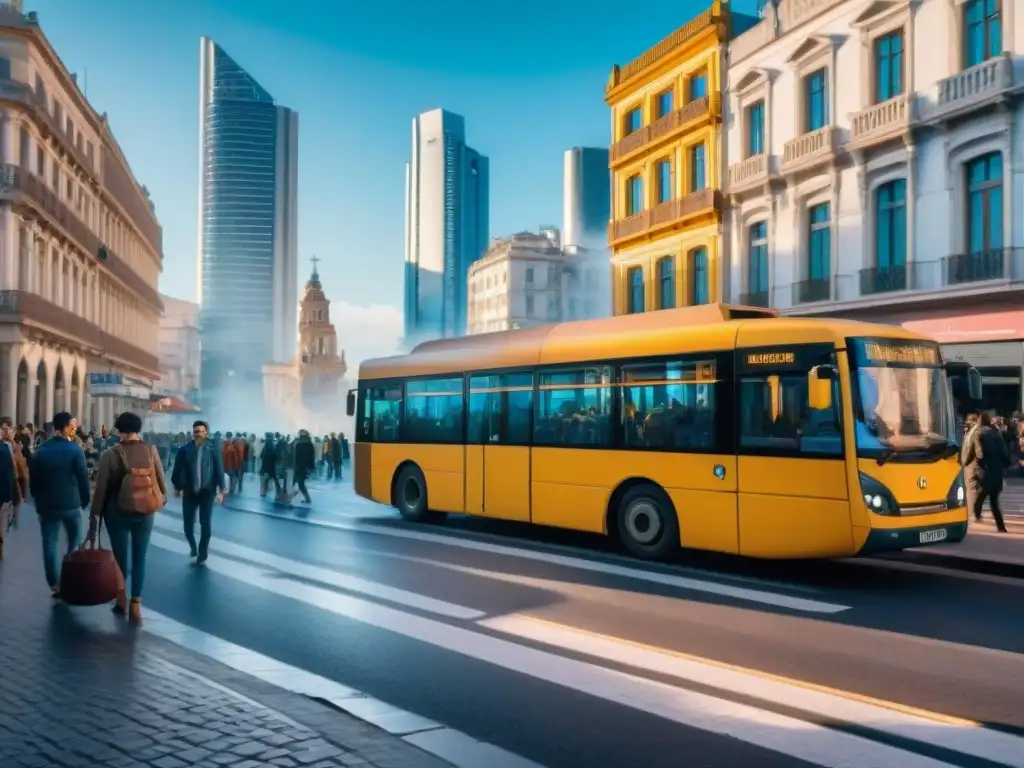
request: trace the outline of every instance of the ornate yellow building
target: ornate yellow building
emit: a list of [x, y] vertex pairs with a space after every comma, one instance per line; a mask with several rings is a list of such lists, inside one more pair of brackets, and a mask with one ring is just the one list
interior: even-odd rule
[[612, 145], [609, 153], [612, 182], [612, 217], [607, 234], [612, 255], [613, 313], [618, 315], [719, 301], [723, 281], [720, 240], [722, 213], [721, 195], [722, 169], [720, 163], [723, 63], [729, 28], [728, 4], [716, 0], [711, 7], [627, 65], [614, 67], [604, 96], [612, 115]]

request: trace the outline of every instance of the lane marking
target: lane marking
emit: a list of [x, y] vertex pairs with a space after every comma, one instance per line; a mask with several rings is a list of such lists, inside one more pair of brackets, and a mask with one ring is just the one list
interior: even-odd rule
[[[355, 526], [331, 523], [323, 526], [339, 530], [433, 543], [474, 551], [545, 563], [562, 567], [647, 582], [693, 592], [698, 592], [802, 612], [831, 615], [850, 610], [851, 606], [842, 605], [804, 598], [652, 571], [643, 571], [623, 566], [573, 557], [463, 539], [450, 538], [433, 534], [393, 529], [379, 526]], [[277, 515], [264, 516], [281, 519]], [[213, 546], [220, 547], [219, 539]]]
[[[865, 738], [787, 716], [680, 688], [536, 649], [307, 584], [274, 579], [257, 567], [238, 562], [214, 559], [206, 565], [209, 569], [247, 585], [290, 599], [300, 601], [335, 614], [452, 652], [646, 713], [690, 727], [728, 737], [828, 768], [955, 768], [950, 764]], [[152, 542], [157, 546], [179, 549], [178, 544], [157, 533]]]
[[[227, 541], [217, 540], [215, 547], [219, 552], [261, 564], [284, 573], [367, 595], [439, 615], [462, 620], [472, 620], [485, 617], [486, 612], [422, 595], [329, 569], [311, 565]], [[176, 550], [184, 554], [189, 554], [189, 546], [182, 540], [168, 539], [166, 549], [173, 543]], [[173, 530], [174, 526], [158, 517], [155, 525], [162, 530]]]
[[[359, 691], [221, 639], [147, 609], [143, 630], [277, 687], [301, 695], [324, 700], [355, 717], [401, 738], [405, 741], [459, 768], [478, 768], [483, 765], [499, 768], [544, 768], [542, 766], [491, 744], [478, 741], [463, 733], [366, 695]], [[231, 689], [224, 689], [240, 699], [252, 701]], [[261, 703], [251, 702], [265, 709]]]
[[510, 615], [479, 621], [479, 625], [510, 635], [640, 669], [664, 674], [717, 689], [740, 692], [764, 701], [859, 725], [902, 738], [929, 744], [1007, 765], [1024, 766], [1024, 738], [984, 728], [979, 723], [813, 684], [802, 684], [786, 678], [757, 672], [690, 655], [644, 645], [521, 615]]

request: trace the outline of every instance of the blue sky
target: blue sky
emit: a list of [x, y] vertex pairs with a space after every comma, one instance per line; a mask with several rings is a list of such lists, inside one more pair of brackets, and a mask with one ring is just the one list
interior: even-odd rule
[[402, 293], [404, 164], [409, 154], [411, 117], [439, 106], [466, 116], [468, 143], [491, 158], [491, 235], [499, 235], [561, 221], [562, 153], [573, 145], [607, 145], [610, 119], [602, 95], [611, 67], [635, 57], [707, 6], [702, 1], [650, 0], [640, 9], [619, 0], [519, 0], [515, 3], [450, 0], [371, 2], [320, 0], [293, 3], [265, 0], [175, 0], [171, 2], [112, 0], [26, 0], [26, 10], [38, 10], [43, 29], [70, 70], [78, 74], [94, 107], [109, 114], [111, 125], [139, 180], [150, 188], [164, 232], [165, 268], [160, 289], [179, 298], [194, 299], [198, 168], [198, 38], [211, 35], [281, 103], [300, 112], [299, 242], [303, 280], [313, 253], [323, 260], [320, 268], [330, 299], [356, 305], [400, 306]]

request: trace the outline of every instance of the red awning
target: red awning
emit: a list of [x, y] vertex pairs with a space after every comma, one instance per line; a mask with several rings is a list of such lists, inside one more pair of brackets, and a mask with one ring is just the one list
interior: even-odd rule
[[153, 396], [150, 405], [150, 410], [154, 412], [173, 413], [180, 413], [195, 412], [200, 411], [198, 407], [177, 398], [168, 396], [164, 397], [157, 396]]

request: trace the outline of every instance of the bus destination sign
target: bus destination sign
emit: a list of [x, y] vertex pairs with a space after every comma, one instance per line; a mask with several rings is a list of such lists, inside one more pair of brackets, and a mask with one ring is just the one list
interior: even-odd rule
[[749, 353], [746, 358], [747, 365], [752, 366], [768, 366], [791, 365], [795, 363], [795, 352], [775, 352], [765, 353]]
[[939, 357], [937, 348], [933, 345], [923, 344], [917, 344], [910, 342], [889, 342], [873, 340], [863, 342], [862, 350], [864, 362], [870, 365], [900, 364], [905, 365], [930, 366], [939, 364]]

